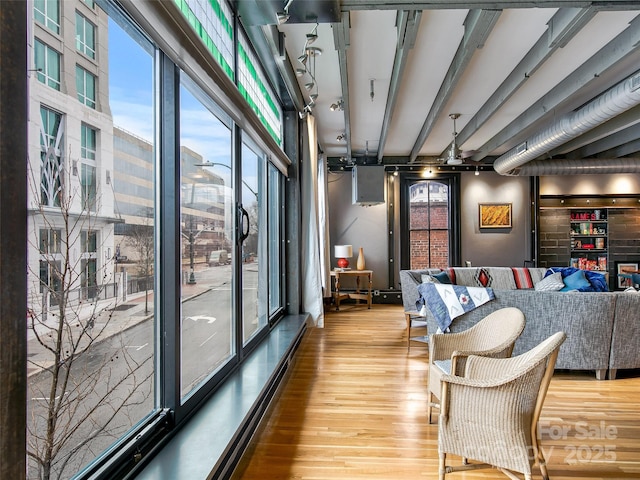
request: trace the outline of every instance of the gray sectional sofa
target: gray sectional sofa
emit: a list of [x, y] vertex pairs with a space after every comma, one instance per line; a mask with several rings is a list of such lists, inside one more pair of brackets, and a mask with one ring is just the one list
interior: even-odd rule
[[[608, 370], [610, 379], [615, 378], [618, 369], [631, 369], [640, 368], [640, 292], [577, 292], [537, 291], [532, 288], [519, 288], [509, 278], [510, 267], [482, 267], [491, 275], [493, 283], [488, 285], [493, 289], [495, 299], [453, 320], [450, 331], [465, 330], [490, 313], [504, 307], [517, 307], [525, 313], [526, 323], [524, 332], [516, 343], [514, 350], [515, 355], [526, 351], [557, 331], [566, 331], [567, 339], [560, 350], [556, 365], [556, 369], [579, 370], [594, 370], [598, 379], [604, 379]], [[416, 302], [419, 297], [418, 286], [422, 281], [422, 276], [436, 273], [441, 270], [401, 270], [400, 277], [404, 307], [407, 312], [416, 311]], [[477, 267], [453, 267], [457, 285], [477, 286]], [[528, 272], [534, 286], [544, 277], [546, 269], [533, 268]], [[437, 323], [427, 308], [428, 329], [431, 334], [437, 331]]]

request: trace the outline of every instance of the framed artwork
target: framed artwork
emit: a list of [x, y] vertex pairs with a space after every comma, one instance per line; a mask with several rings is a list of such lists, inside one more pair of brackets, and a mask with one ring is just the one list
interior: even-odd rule
[[616, 266], [617, 280], [616, 284], [618, 289], [624, 289], [632, 285], [631, 279], [627, 277], [620, 276], [626, 274], [637, 273], [640, 265], [640, 262], [630, 261], [632, 262], [616, 262]]
[[482, 204], [479, 204], [479, 226], [481, 229], [494, 228], [512, 228], [512, 203], [500, 203]]

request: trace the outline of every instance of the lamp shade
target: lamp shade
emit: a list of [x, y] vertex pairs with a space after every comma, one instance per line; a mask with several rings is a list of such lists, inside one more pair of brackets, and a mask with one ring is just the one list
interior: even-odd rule
[[337, 266], [341, 268], [348, 268], [349, 264], [348, 258], [352, 257], [353, 253], [352, 245], [335, 245], [334, 250], [335, 256], [337, 260]]
[[353, 256], [353, 252], [352, 245], [335, 245], [334, 250], [336, 259], [337, 258], [349, 258]]

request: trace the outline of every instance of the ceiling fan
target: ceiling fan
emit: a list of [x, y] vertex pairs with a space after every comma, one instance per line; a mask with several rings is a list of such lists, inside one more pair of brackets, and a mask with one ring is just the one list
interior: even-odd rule
[[456, 119], [460, 118], [460, 113], [452, 113], [448, 115], [453, 120], [453, 139], [451, 143], [450, 147], [447, 152], [447, 156], [442, 160], [448, 165], [461, 165], [464, 163], [464, 159], [473, 155], [474, 151], [466, 151], [464, 152], [459, 149], [456, 143], [456, 140], [458, 133], [456, 129]]

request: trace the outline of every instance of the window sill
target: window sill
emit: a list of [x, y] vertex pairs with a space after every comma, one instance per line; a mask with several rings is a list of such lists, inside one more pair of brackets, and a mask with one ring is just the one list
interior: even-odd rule
[[135, 478], [141, 480], [154, 480], [160, 478], [186, 478], [191, 479], [224, 478], [230, 475], [260, 419], [288, 366], [290, 359], [306, 329], [307, 315], [290, 315], [280, 320], [265, 339], [199, 410], [151, 460]]

